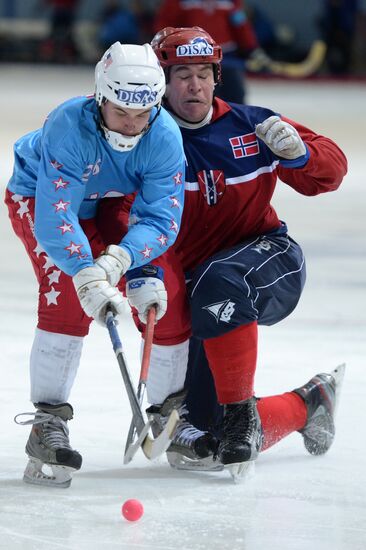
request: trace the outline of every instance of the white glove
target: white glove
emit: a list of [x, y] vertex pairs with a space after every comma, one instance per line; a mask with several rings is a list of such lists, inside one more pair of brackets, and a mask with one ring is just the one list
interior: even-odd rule
[[277, 116], [271, 116], [261, 123], [256, 125], [255, 131], [257, 136], [278, 156], [286, 159], [293, 160], [306, 154], [306, 148], [304, 143], [295, 128], [288, 123], [282, 120]]
[[105, 271], [96, 265], [79, 270], [80, 271], [72, 278], [79, 300], [84, 311], [89, 317], [93, 317], [100, 325], [105, 326], [105, 319], [108, 305], [115, 314], [121, 314], [125, 311], [123, 297], [116, 287], [112, 286], [108, 281]]
[[166, 312], [167, 308], [167, 294], [164, 283], [160, 278], [152, 277], [139, 277], [127, 281], [126, 288], [126, 296], [131, 307], [136, 307], [140, 321], [146, 324], [147, 320], [147, 315], [149, 308], [154, 304], [156, 308], [156, 321], [162, 318]]
[[103, 269], [105, 272], [107, 280], [112, 286], [116, 286], [121, 278], [131, 265], [131, 259], [128, 253], [118, 245], [111, 245], [106, 248], [106, 251], [95, 260], [95, 265]]

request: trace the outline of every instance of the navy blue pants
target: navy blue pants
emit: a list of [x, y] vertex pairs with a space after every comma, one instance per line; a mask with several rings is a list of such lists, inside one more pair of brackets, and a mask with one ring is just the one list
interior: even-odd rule
[[299, 301], [306, 278], [305, 260], [300, 246], [288, 236], [286, 224], [282, 224], [279, 229], [268, 234], [249, 239], [230, 249], [222, 251], [210, 258], [195, 270], [188, 287], [191, 307], [193, 337], [190, 342], [189, 361], [186, 382], [188, 392], [187, 401], [191, 422], [200, 429], [215, 431], [221, 423], [222, 407], [218, 404], [213, 380], [204, 351], [202, 340], [222, 335], [242, 325], [255, 321], [260, 325], [272, 325], [287, 317], [294, 309]]

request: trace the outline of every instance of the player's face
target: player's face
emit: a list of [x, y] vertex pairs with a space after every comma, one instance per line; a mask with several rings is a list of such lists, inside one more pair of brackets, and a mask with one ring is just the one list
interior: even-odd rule
[[177, 65], [171, 67], [169, 83], [167, 87], [166, 94], [169, 104], [172, 109], [180, 118], [193, 123], [201, 121], [207, 114], [212, 104], [215, 84], [214, 79], [213, 69], [211, 64], [188, 64], [186, 65]]
[[106, 127], [110, 130], [129, 136], [134, 136], [140, 134], [147, 124], [152, 109], [136, 109], [122, 108], [108, 101], [103, 104], [101, 108], [103, 117]]

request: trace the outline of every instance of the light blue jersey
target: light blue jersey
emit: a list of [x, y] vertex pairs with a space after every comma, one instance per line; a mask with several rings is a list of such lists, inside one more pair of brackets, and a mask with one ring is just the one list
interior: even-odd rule
[[[137, 192], [130, 214], [130, 224], [128, 232], [119, 244], [130, 254], [132, 261], [130, 269], [143, 265], [165, 252], [175, 241], [180, 225], [184, 199], [184, 156], [180, 129], [163, 108], [148, 132], [130, 152], [121, 152], [113, 150], [106, 140], [99, 124], [99, 112], [94, 98], [80, 97], [70, 100], [59, 106], [50, 114], [43, 127], [20, 138], [15, 145], [15, 166], [8, 187], [11, 192], [26, 197], [36, 197], [35, 234], [37, 241], [60, 269], [72, 276], [85, 267], [94, 265], [89, 243], [79, 223], [79, 218], [86, 219], [95, 215], [99, 199], [124, 195]], [[156, 115], [156, 108], [152, 109], [151, 120]]]

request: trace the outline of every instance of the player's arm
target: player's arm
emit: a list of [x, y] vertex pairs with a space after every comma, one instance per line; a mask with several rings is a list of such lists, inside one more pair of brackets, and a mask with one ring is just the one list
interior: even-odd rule
[[78, 160], [64, 148], [44, 146], [41, 154], [36, 193], [35, 232], [37, 240], [59, 268], [68, 275], [72, 276], [83, 267], [89, 266], [93, 264], [92, 254], [88, 240], [80, 225], [78, 217], [80, 206], [84, 198], [85, 185], [82, 181], [82, 162]]
[[294, 121], [285, 117], [272, 116], [256, 126], [256, 134], [271, 150], [279, 158], [278, 172], [279, 178], [302, 194], [310, 196], [334, 190], [338, 188], [347, 171], [347, 161], [343, 152], [331, 139], [318, 134]]
[[234, 36], [241, 52], [246, 56], [259, 49], [259, 45], [252, 25], [246, 14], [242, 0], [235, 0], [234, 5], [229, 14], [229, 20], [232, 30]]

